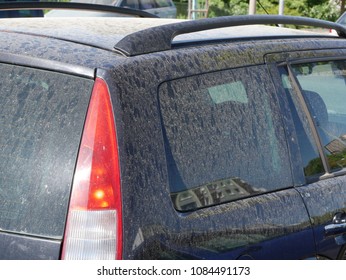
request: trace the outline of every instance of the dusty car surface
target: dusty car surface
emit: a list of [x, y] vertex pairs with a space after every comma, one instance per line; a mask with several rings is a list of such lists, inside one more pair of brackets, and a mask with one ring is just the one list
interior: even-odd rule
[[[346, 28], [334, 23], [297, 17], [257, 16], [239, 16], [189, 21], [137, 18], [71, 18], [1, 19], [0, 30], [0, 122], [0, 259], [330, 259], [345, 259], [346, 229], [346, 92], [345, 87], [346, 65]], [[336, 29], [339, 37], [261, 25], [274, 23], [308, 25]]]

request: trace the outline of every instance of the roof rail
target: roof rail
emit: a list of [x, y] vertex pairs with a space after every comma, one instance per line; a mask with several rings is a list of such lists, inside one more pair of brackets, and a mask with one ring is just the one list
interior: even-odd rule
[[152, 14], [141, 10], [132, 9], [107, 5], [92, 4], [75, 2], [39, 2], [30, 1], [26, 2], [0, 2], [0, 11], [13, 10], [36, 10], [53, 9], [76, 10], [80, 10], [100, 12], [104, 12], [117, 13], [127, 15], [131, 15], [140, 17], [153, 18], [158, 18], [158, 16]]
[[130, 34], [125, 37], [116, 44], [114, 48], [127, 56], [132, 56], [154, 52], [162, 51], [171, 49], [172, 40], [177, 36], [183, 34], [226, 27], [251, 25], [260, 24], [286, 24], [333, 29], [337, 31], [340, 37], [346, 38], [346, 27], [336, 23], [322, 20], [293, 16], [271, 15], [245, 15], [243, 16], [230, 16], [202, 19], [182, 22], [164, 25], [150, 28]]

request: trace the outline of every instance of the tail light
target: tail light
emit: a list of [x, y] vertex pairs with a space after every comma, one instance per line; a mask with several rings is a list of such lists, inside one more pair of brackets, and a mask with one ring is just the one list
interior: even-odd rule
[[82, 138], [72, 189], [71, 198], [68, 214], [62, 253], [62, 259], [122, 259], [122, 222], [120, 173], [116, 133], [113, 113], [107, 84], [101, 79], [97, 78], [94, 85]]

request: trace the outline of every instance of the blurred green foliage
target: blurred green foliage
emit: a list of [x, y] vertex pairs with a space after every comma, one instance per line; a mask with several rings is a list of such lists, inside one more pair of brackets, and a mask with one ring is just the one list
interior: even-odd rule
[[[340, 8], [337, 4], [337, 0], [333, 1], [327, 0], [285, 0], [284, 14], [287, 15], [303, 16], [327, 20], [335, 21], [340, 14]], [[209, 10], [208, 17], [212, 17], [230, 15], [241, 15], [248, 14], [249, 0], [209, 0]], [[256, 14], [266, 14], [266, 10], [270, 14], [278, 14], [279, 4], [279, 0], [257, 0], [256, 10]], [[188, 0], [175, 0], [178, 11], [178, 17], [183, 18], [187, 18], [187, 12]], [[201, 0], [196, 1], [201, 2]]]

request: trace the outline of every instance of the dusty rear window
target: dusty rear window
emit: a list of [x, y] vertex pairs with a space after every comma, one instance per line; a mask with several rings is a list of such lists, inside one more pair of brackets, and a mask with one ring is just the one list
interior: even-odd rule
[[60, 238], [63, 234], [71, 184], [81, 135], [93, 81], [86, 79], [47, 71], [4, 64], [0, 64], [0, 123], [0, 230], [47, 237]]
[[173, 202], [177, 210], [191, 210], [283, 188], [292, 185], [289, 160], [285, 136], [273, 86], [264, 65], [225, 71], [186, 78], [165, 83], [159, 88], [159, 98], [162, 118], [170, 188]]

